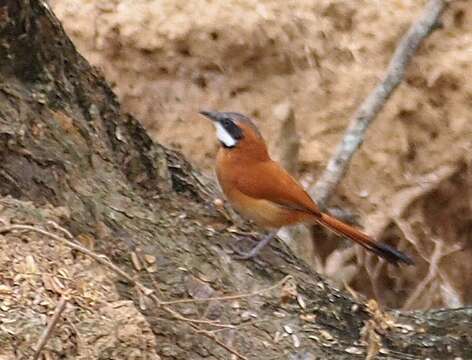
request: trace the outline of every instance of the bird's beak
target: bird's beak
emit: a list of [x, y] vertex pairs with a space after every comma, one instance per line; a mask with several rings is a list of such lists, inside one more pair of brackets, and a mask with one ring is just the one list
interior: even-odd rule
[[204, 116], [213, 121], [218, 121], [220, 117], [220, 113], [219, 112], [211, 111], [200, 111], [199, 113]]

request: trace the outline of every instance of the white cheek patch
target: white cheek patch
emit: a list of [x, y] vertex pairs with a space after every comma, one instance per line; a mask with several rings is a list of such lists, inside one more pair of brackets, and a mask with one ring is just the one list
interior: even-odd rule
[[216, 122], [212, 123], [215, 125], [217, 138], [227, 147], [231, 147], [235, 146], [237, 142], [228, 132], [220, 123]]

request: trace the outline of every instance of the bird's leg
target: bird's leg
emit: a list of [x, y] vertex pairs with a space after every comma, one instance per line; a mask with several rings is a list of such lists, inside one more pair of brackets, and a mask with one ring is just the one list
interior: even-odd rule
[[271, 240], [275, 237], [276, 233], [277, 232], [270, 232], [270, 233], [263, 237], [249, 252], [245, 253], [241, 251], [235, 249], [238, 253], [240, 255], [235, 256], [235, 258], [243, 260], [251, 259], [257, 256], [261, 249], [271, 242]]
[[243, 235], [235, 237], [235, 241], [238, 243], [245, 241], [250, 242], [254, 247], [255, 245], [255, 244], [259, 243], [259, 241], [255, 235], [249, 234], [245, 234], [247, 235]]

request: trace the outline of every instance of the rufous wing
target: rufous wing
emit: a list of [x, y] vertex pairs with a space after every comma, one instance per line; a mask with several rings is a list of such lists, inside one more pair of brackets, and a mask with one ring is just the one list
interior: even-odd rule
[[[310, 213], [316, 217], [321, 215], [318, 207], [301, 185], [284, 169], [279, 165], [273, 161], [268, 161], [252, 164], [248, 164], [248, 167], [243, 169], [233, 180], [233, 185], [239, 191], [247, 196], [257, 199], [264, 199], [293, 210]], [[251, 170], [251, 166], [257, 167]]]

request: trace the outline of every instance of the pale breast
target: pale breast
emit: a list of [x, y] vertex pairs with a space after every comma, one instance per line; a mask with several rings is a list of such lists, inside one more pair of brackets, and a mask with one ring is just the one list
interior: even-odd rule
[[296, 211], [286, 208], [280, 205], [267, 200], [251, 198], [237, 191], [232, 190], [226, 194], [234, 209], [242, 216], [255, 222], [259, 226], [264, 228], [277, 229], [285, 226], [303, 222], [309, 222], [313, 221], [313, 216], [304, 212]]

